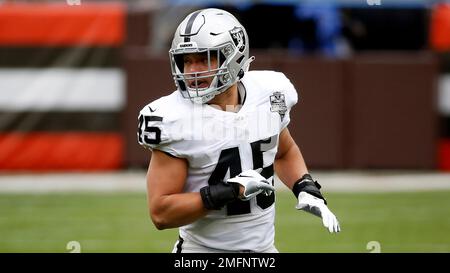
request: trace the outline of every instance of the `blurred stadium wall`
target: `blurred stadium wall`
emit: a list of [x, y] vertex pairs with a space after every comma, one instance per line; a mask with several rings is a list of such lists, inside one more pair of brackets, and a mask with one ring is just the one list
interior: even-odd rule
[[63, 1], [43, 1], [39, 4], [10, 1], [0, 7], [0, 170], [105, 170], [148, 166], [149, 153], [136, 144], [137, 112], [150, 101], [174, 91], [167, 54], [173, 32], [181, 19], [193, 10], [212, 6], [227, 9], [241, 20], [249, 32], [251, 53], [257, 57], [251, 69], [272, 69], [284, 72], [298, 89], [301, 100], [293, 112], [294, 118], [289, 128], [301, 147], [310, 167], [331, 169], [368, 168], [450, 170], [450, 53], [449, 5], [422, 1], [383, 1], [378, 5], [372, 1], [321, 1], [312, 6], [309, 1], [176, 1], [126, 1], [118, 2], [81, 0], [81, 6], [69, 6]]
[[126, 103], [125, 76], [120, 66], [119, 51], [125, 38], [125, 26], [126, 6], [119, 4], [93, 4], [76, 7], [71, 7], [64, 3], [7, 3], [0, 6], [0, 145], [0, 167], [5, 170], [57, 170], [76, 169], [91, 170], [117, 168], [122, 166], [124, 152], [120, 121], [121, 112]]

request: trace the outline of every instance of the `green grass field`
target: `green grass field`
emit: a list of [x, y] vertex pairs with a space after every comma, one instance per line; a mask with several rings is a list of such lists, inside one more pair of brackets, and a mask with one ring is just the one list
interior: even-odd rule
[[[170, 252], [177, 237], [177, 229], [158, 231], [154, 228], [147, 214], [145, 194], [129, 193], [84, 194], [0, 194], [0, 252], [70, 252], [66, 248], [68, 241], [78, 241], [81, 245], [81, 252]], [[336, 235], [330, 234], [323, 227], [320, 219], [301, 211], [294, 210], [295, 200], [292, 193], [286, 191], [277, 193], [276, 246], [281, 252], [370, 252], [366, 247], [369, 241], [378, 241], [381, 246], [381, 252], [450, 252], [450, 191], [403, 193], [326, 193], [330, 207], [336, 214], [341, 222], [342, 232]]]

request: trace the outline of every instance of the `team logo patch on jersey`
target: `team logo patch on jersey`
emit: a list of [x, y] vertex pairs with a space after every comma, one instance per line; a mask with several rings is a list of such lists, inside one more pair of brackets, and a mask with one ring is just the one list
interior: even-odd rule
[[274, 92], [270, 97], [271, 108], [269, 109], [273, 112], [278, 112], [280, 116], [280, 117], [282, 121], [284, 117], [287, 110], [287, 106], [285, 100], [285, 95], [280, 92]]

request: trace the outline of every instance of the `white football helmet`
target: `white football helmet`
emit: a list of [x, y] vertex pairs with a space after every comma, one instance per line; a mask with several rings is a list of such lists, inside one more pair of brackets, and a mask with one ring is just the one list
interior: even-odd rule
[[[205, 103], [209, 101], [217, 95], [225, 91], [239, 80], [248, 69], [250, 63], [255, 57], [249, 58], [249, 48], [248, 37], [245, 29], [233, 15], [226, 11], [219, 9], [210, 8], [196, 11], [188, 15], [181, 23], [176, 30], [169, 53], [173, 78], [178, 89], [184, 98], [188, 98], [197, 103]], [[191, 73], [184, 73], [184, 67], [183, 54], [189, 53], [206, 53], [208, 58], [208, 70]], [[194, 88], [189, 86], [188, 81], [195, 80], [195, 84], [199, 79], [214, 77], [209, 87], [199, 88], [196, 83]], [[211, 68], [211, 56], [217, 57], [218, 68]]]

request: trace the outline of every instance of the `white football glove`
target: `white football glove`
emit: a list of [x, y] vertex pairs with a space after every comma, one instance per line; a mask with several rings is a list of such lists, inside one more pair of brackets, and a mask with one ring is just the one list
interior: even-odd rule
[[[247, 170], [236, 176], [227, 180], [227, 183], [238, 183], [244, 187], [244, 191], [243, 196], [238, 197], [242, 200], [248, 200], [254, 197], [263, 191], [268, 197], [275, 189], [260, 173], [254, 170]], [[259, 171], [263, 170], [260, 167]]]
[[298, 194], [298, 204], [296, 205], [296, 209], [306, 211], [315, 215], [322, 218], [323, 225], [327, 228], [330, 233], [336, 232], [340, 232], [340, 226], [338, 221], [336, 217], [329, 209], [322, 199], [316, 197], [306, 192], [303, 191]]

